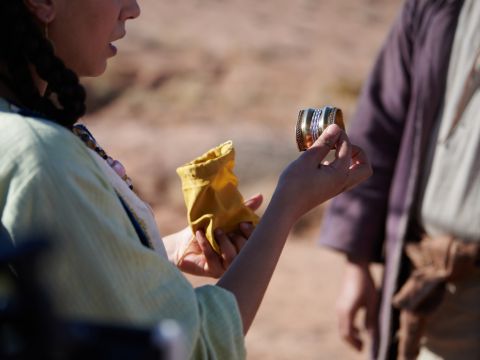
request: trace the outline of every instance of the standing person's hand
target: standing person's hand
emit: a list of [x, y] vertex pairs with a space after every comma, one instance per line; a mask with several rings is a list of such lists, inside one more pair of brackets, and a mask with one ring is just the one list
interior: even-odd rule
[[[345, 270], [342, 288], [338, 297], [336, 306], [337, 312], [339, 333], [343, 340], [352, 346], [358, 351], [362, 350], [364, 343], [362, 339], [362, 330], [366, 330], [371, 343], [375, 340], [378, 330], [378, 317], [377, 313], [378, 307], [378, 293], [369, 269], [367, 262], [352, 262], [348, 261]], [[363, 328], [356, 325], [357, 314], [363, 309], [365, 310], [365, 322]]]

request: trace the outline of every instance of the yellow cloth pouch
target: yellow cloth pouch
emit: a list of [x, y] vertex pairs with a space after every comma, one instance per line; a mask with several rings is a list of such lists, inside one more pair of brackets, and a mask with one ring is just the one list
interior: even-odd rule
[[233, 172], [235, 152], [232, 141], [227, 141], [183, 166], [177, 168], [177, 173], [181, 179], [184, 198], [188, 213], [188, 222], [194, 234], [198, 230], [204, 230], [207, 238], [216, 252], [220, 254], [220, 249], [214, 238], [213, 232], [216, 228], [220, 228], [226, 233], [237, 230], [240, 222], [251, 222], [256, 225], [260, 219], [253, 211], [244, 205], [244, 200], [237, 187], [238, 181]]

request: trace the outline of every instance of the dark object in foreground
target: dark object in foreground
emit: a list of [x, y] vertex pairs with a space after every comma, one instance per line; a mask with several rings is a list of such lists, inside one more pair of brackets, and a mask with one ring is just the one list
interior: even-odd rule
[[179, 332], [175, 322], [160, 323], [158, 327], [150, 329], [103, 324], [98, 324], [76, 321], [64, 321], [57, 318], [52, 311], [47, 296], [37, 282], [35, 274], [39, 257], [50, 247], [44, 237], [32, 236], [27, 241], [23, 241], [17, 246], [13, 246], [8, 234], [0, 223], [0, 359], [7, 359], [113, 359], [155, 359], [172, 360], [177, 359], [174, 348], [178, 339]]

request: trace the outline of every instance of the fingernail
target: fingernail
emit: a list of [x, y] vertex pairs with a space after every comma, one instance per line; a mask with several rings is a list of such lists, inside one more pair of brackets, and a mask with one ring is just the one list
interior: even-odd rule
[[240, 227], [245, 230], [250, 230], [253, 226], [254, 225], [248, 222], [244, 222], [240, 224]]

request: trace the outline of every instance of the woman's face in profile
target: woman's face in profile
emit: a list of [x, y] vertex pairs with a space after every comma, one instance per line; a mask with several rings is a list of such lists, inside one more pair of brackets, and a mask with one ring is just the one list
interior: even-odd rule
[[48, 36], [54, 46], [56, 54], [64, 61], [66, 65], [80, 76], [98, 76], [105, 71], [108, 58], [115, 56], [117, 51], [113, 43], [126, 35], [125, 24], [127, 20], [137, 18], [141, 12], [136, 0], [58, 0], [52, 3], [53, 19], [48, 25]]

